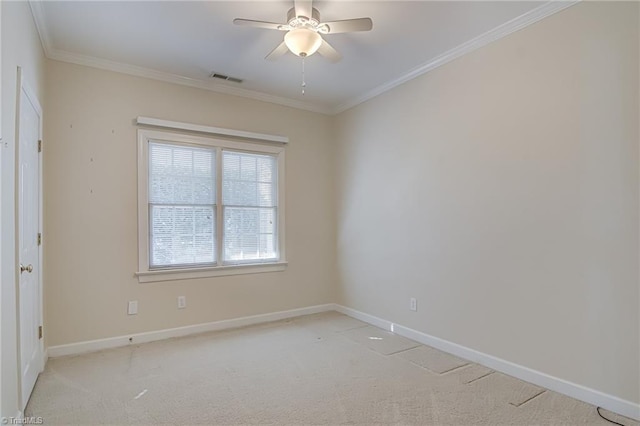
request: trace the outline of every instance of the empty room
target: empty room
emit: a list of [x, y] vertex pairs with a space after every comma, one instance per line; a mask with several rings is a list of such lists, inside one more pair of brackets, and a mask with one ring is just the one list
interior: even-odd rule
[[107, 425], [201, 424], [208, 425], [640, 425], [640, 3], [635, 1], [427, 1], [374, 0], [150, 1], [22, 1], [0, 1], [1, 82], [0, 165], [0, 420], [2, 424]]

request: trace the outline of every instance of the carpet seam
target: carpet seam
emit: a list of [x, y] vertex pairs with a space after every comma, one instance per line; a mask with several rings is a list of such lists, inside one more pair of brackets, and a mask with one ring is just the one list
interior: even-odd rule
[[517, 405], [510, 402], [511, 405], [519, 408], [520, 407], [534, 399], [541, 395], [547, 391], [546, 389], [542, 389], [539, 393], [536, 394]]
[[405, 352], [409, 351], [410, 350], [415, 349], [421, 346], [425, 346], [424, 345], [418, 344], [417, 345], [409, 348], [386, 354], [384, 355], [389, 356], [390, 356]]
[[474, 379], [468, 382], [466, 382], [467, 385], [479, 380], [488, 376], [494, 373], [494, 371], [492, 371], [488, 373]]
[[437, 374], [444, 375], [450, 373], [468, 366], [472, 364], [470, 363], [465, 363], [465, 364], [458, 366], [452, 368], [443, 372]]

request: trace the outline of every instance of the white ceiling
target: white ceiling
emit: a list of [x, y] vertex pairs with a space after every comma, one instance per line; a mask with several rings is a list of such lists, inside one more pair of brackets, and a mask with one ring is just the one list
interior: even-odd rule
[[[373, 30], [369, 32], [338, 34], [323, 36], [344, 56], [341, 62], [333, 65], [317, 54], [306, 59], [306, 95], [301, 94], [301, 59], [289, 53], [275, 62], [263, 60], [265, 56], [283, 40], [284, 32], [236, 26], [231, 22], [237, 17], [285, 23], [287, 10], [293, 6], [293, 0], [237, 1], [198, 2], [174, 1], [47, 1], [30, 3], [47, 56], [56, 59], [157, 78], [327, 113], [338, 112], [436, 66], [560, 10], [557, 2], [511, 1], [486, 2], [482, 1], [313, 1], [323, 21], [368, 17], [373, 19]], [[210, 79], [211, 71], [243, 79], [242, 84]]]

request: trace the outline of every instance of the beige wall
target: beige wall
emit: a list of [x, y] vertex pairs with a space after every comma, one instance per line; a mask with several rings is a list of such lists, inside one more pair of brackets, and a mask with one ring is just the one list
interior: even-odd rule
[[1, 245], [1, 263], [0, 312], [2, 325], [0, 329], [1, 361], [0, 416], [14, 416], [19, 412], [17, 343], [16, 328], [16, 267], [17, 261], [15, 253], [15, 141], [17, 67], [22, 66], [23, 78], [42, 102], [44, 82], [44, 56], [28, 3], [24, 2], [4, 2], [0, 2], [2, 22], [1, 26], [2, 98], [2, 144], [0, 148], [1, 164], [1, 219], [0, 223]]
[[[409, 82], [340, 115], [337, 119], [338, 272], [340, 283], [339, 302], [353, 308], [581, 385], [637, 403], [639, 396], [639, 288], [638, 15], [638, 3], [583, 3], [568, 9]], [[409, 297], [418, 298], [418, 312], [409, 311]]]
[[[53, 61], [47, 64], [44, 165], [45, 187], [45, 278], [46, 322], [49, 346], [188, 325], [328, 303], [335, 299], [333, 164], [333, 147], [330, 117], [266, 103], [140, 78]], [[283, 272], [140, 284], [133, 275], [137, 268], [137, 192], [136, 127], [132, 121], [139, 115], [206, 125], [289, 136], [290, 142], [286, 151], [286, 244], [288, 268]], [[139, 315], [128, 317], [126, 310], [128, 300], [139, 300]], [[177, 310], [178, 295], [187, 296], [187, 309]]]

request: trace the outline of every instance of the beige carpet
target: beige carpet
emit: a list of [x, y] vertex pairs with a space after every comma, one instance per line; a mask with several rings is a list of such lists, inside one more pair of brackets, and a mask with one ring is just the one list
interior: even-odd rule
[[[529, 425], [555, 424], [578, 425], [606, 425], [592, 406], [457, 358], [334, 312], [256, 326], [138, 345], [77, 356], [50, 359], [34, 390], [25, 415], [43, 417], [45, 424], [115, 424], [203, 424], [216, 425], [251, 424], [292, 425], [382, 424], [423, 425]], [[626, 425], [639, 425], [629, 419], [604, 411], [606, 415]]]

